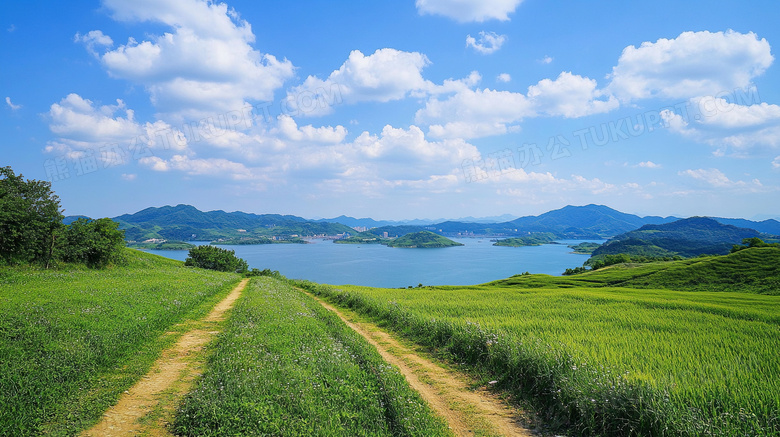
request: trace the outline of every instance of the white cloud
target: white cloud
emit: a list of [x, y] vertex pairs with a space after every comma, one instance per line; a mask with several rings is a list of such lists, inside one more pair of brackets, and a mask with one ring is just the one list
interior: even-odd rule
[[[115, 105], [105, 105], [96, 107], [91, 100], [85, 99], [75, 93], [71, 93], [59, 102], [51, 105], [49, 115], [51, 119], [50, 130], [54, 133], [66, 138], [81, 141], [93, 142], [128, 141], [140, 134], [140, 126], [134, 119], [134, 111], [127, 108], [123, 101], [118, 99]], [[116, 112], [121, 114], [115, 116]]]
[[774, 159], [771, 163], [772, 167], [775, 169], [780, 169], [780, 156], [778, 156], [774, 158]]
[[126, 181], [132, 181], [136, 180], [137, 176], [137, 174], [131, 174], [123, 173], [120, 178]]
[[584, 77], [567, 72], [562, 72], [555, 80], [543, 79], [535, 85], [529, 87], [527, 95], [537, 111], [553, 116], [562, 116], [568, 118], [575, 118], [593, 114], [607, 112], [618, 107], [620, 103], [612, 96], [605, 96], [603, 92], [596, 89], [597, 85], [595, 80]]
[[402, 162], [406, 165], [415, 165], [409, 163], [428, 163], [452, 165], [458, 165], [465, 159], [479, 154], [478, 150], [472, 145], [460, 139], [431, 142], [427, 141], [422, 130], [416, 126], [412, 126], [408, 129], [397, 128], [387, 125], [383, 129], [380, 135], [372, 135], [364, 131], [353, 143], [356, 150], [362, 155], [370, 159], [378, 159]]
[[640, 163], [636, 165], [641, 168], [657, 169], [663, 167], [659, 164], [657, 164], [651, 161], [645, 161]]
[[311, 125], [307, 125], [299, 128], [297, 124], [293, 118], [287, 115], [282, 115], [278, 117], [278, 124], [277, 131], [290, 140], [297, 141], [302, 141], [322, 143], [339, 143], [343, 141], [347, 134], [347, 129], [340, 125], [334, 127], [329, 126], [316, 128]]
[[23, 106], [21, 105], [17, 105], [13, 104], [10, 98], [11, 97], [5, 97], [5, 101], [11, 110], [15, 111], [21, 108]]
[[[169, 26], [171, 31], [140, 42], [131, 37], [127, 43], [100, 55], [101, 61], [111, 76], [130, 80], [144, 85], [151, 95], [152, 101], [160, 111], [179, 117], [196, 117], [205, 113], [222, 112], [241, 109], [248, 100], [272, 100], [274, 91], [282, 86], [285, 81], [293, 76], [294, 66], [287, 60], [280, 61], [272, 55], [260, 53], [250, 45], [255, 39], [251, 26], [223, 3], [213, 3], [200, 0], [145, 0], [129, 2], [117, 0], [105, 0], [104, 4], [118, 21], [149, 21]], [[111, 39], [98, 30], [80, 38], [89, 49], [99, 43], [104, 45]]]
[[479, 31], [479, 39], [474, 38], [469, 34], [466, 39], [466, 47], [471, 47], [480, 54], [491, 54], [499, 50], [507, 39], [506, 35], [499, 35], [494, 32]]
[[689, 99], [686, 113], [675, 113], [670, 110], [662, 111], [662, 116], [672, 131], [696, 141], [717, 147], [716, 154], [724, 155], [729, 148], [734, 149], [738, 154], [745, 155], [763, 147], [780, 148], [780, 106], [766, 103], [743, 105], [731, 103], [727, 98], [708, 96]]
[[58, 153], [71, 157], [81, 156], [83, 151], [104, 149], [112, 144], [120, 145], [126, 149], [133, 149], [137, 152], [145, 148], [153, 149], [183, 151], [188, 148], [188, 140], [181, 131], [162, 121], [148, 122], [141, 124], [134, 119], [134, 110], [127, 108], [122, 100], [116, 100], [116, 105], [95, 105], [91, 100], [83, 98], [77, 94], [71, 93], [59, 102], [51, 105], [48, 115], [50, 119], [49, 129], [60, 138], [48, 142], [45, 152]]
[[550, 64], [554, 60], [553, 58], [549, 56], [545, 56], [545, 57], [538, 61], [542, 64]]
[[417, 52], [406, 52], [388, 48], [376, 50], [373, 54], [366, 56], [358, 50], [353, 51], [339, 69], [334, 71], [324, 80], [310, 75], [303, 84], [290, 90], [286, 98], [287, 109], [297, 115], [320, 115], [330, 113], [334, 105], [342, 103], [350, 104], [369, 101], [385, 102], [402, 99], [415, 92], [423, 92], [432, 88], [433, 84], [422, 78], [421, 70], [431, 63], [426, 56]]
[[720, 93], [749, 85], [754, 77], [762, 74], [773, 62], [769, 43], [751, 32], [743, 34], [731, 30], [726, 32], [684, 32], [674, 39], [660, 39], [654, 43], [645, 41], [639, 48], [632, 45], [625, 48], [611, 74], [608, 90], [624, 101], [653, 97], [686, 98]]
[[74, 42], [80, 42], [84, 44], [89, 52], [94, 56], [100, 57], [95, 47], [104, 48], [110, 47], [113, 45], [113, 41], [109, 36], [105, 35], [99, 30], [93, 30], [84, 35], [77, 33], [74, 38]]
[[506, 73], [502, 73], [497, 76], [496, 80], [500, 82], [507, 83], [511, 81], [511, 77], [510, 74]]
[[563, 71], [555, 80], [545, 79], [529, 87], [527, 96], [521, 93], [483, 89], [473, 90], [464, 86], [454, 94], [443, 100], [435, 97], [428, 100], [425, 107], [417, 111], [415, 118], [417, 123], [428, 124], [430, 136], [437, 138], [474, 138], [502, 134], [520, 129], [517, 123], [526, 118], [545, 115], [571, 118], [606, 112], [618, 107], [620, 103], [611, 96], [606, 96], [596, 88], [596, 81]]
[[689, 169], [684, 171], [678, 172], [678, 175], [692, 178], [714, 188], [725, 189], [746, 189], [752, 191], [762, 190], [763, 185], [758, 179], [754, 179], [749, 182], [741, 181], [731, 181], [724, 173], [717, 169], [712, 168], [710, 169]]
[[168, 161], [158, 157], [145, 157], [140, 159], [139, 162], [144, 165], [155, 171], [165, 172], [173, 170], [180, 171], [192, 176], [205, 176], [222, 177], [237, 180], [266, 179], [262, 172], [254, 172], [243, 164], [219, 158], [199, 159], [194, 159], [184, 155], [174, 155]]
[[444, 100], [433, 98], [428, 100], [425, 107], [417, 111], [415, 118], [416, 122], [430, 124], [430, 134], [437, 138], [473, 138], [506, 133], [515, 124], [524, 118], [535, 115], [532, 105], [523, 94], [506, 91], [465, 89]]
[[502, 21], [509, 21], [509, 13], [513, 13], [522, 0], [416, 0], [416, 6], [420, 14], [442, 15], [460, 22], [482, 22], [487, 20], [496, 19]]

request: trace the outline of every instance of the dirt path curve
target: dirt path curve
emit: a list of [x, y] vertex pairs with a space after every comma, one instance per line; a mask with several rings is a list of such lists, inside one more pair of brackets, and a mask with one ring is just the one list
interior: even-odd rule
[[107, 411], [99, 423], [80, 435], [84, 436], [106, 437], [134, 435], [161, 436], [170, 436], [166, 426], [179, 401], [189, 390], [196, 377], [200, 375], [204, 362], [202, 350], [219, 332], [217, 324], [225, 319], [225, 313], [232, 308], [249, 280], [245, 278], [231, 291], [229, 295], [217, 304], [208, 315], [196, 322], [192, 329], [184, 333], [174, 346], [163, 351], [148, 373], [144, 376], [120, 398], [118, 402]]
[[484, 389], [478, 390], [471, 389], [465, 377], [442, 367], [416, 353], [373, 324], [364, 322], [352, 322], [339, 310], [320, 299], [310, 294], [324, 307], [337, 315], [352, 329], [362, 336], [377, 349], [385, 361], [398, 367], [409, 383], [411, 387], [418, 391], [421, 395], [438, 414], [445, 418], [451, 428], [457, 436], [534, 436], [534, 433], [522, 425], [518, 410], [511, 407], [491, 393]]

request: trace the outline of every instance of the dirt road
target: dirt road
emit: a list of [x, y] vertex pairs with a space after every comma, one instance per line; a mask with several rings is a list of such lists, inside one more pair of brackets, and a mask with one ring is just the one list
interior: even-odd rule
[[179, 401], [190, 389], [195, 378], [201, 374], [205, 359], [202, 349], [219, 333], [217, 324], [225, 319], [226, 312], [231, 309], [241, 294], [249, 279], [244, 279], [232, 290], [230, 294], [216, 305], [207, 316], [197, 321], [191, 329], [184, 333], [174, 346], [163, 351], [148, 373], [124, 394], [117, 403], [106, 412], [100, 422], [80, 435], [84, 436], [105, 437], [135, 435], [162, 436], [170, 436], [166, 426], [172, 416]]
[[456, 435], [461, 436], [534, 436], [533, 432], [523, 426], [521, 421], [520, 412], [484, 389], [472, 390], [466, 377], [432, 362], [401, 343], [375, 325], [364, 322], [353, 322], [341, 311], [313, 295], [322, 305], [339, 316], [345, 323], [375, 346], [385, 361], [398, 367], [404, 375], [412, 388], [418, 391], [434, 410], [446, 420]]

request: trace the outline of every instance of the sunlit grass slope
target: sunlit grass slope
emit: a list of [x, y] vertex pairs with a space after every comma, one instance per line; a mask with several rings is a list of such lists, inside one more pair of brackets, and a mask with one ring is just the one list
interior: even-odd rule
[[127, 265], [100, 270], [71, 266], [50, 270], [27, 268], [0, 268], [0, 435], [18, 436], [46, 434], [71, 435], [98, 419], [106, 408], [146, 370], [164, 345], [159, 339], [171, 326], [186, 319], [201, 316], [240, 279], [237, 275], [183, 267], [183, 263], [127, 249]]
[[337, 302], [380, 319], [417, 342], [433, 346], [535, 403], [553, 426], [558, 425], [577, 435], [780, 435], [780, 297], [727, 291], [678, 291], [666, 289], [611, 287], [607, 284], [627, 284], [645, 287], [674, 287], [711, 290], [734, 289], [736, 283], [748, 283], [768, 294], [778, 291], [771, 285], [777, 273], [776, 252], [752, 249], [728, 256], [643, 266], [635, 269], [619, 267], [565, 279], [535, 274], [473, 287], [429, 287], [403, 290], [341, 286], [337, 288], [308, 284], [309, 288]]
[[707, 291], [720, 292], [724, 291], [780, 295], [780, 249], [768, 247], [747, 249], [726, 256], [704, 257], [678, 261], [662, 262], [637, 265], [618, 265], [583, 274], [564, 277], [555, 277], [542, 275], [518, 276], [493, 282], [494, 286], [515, 288], [520, 287], [592, 287], [615, 286], [638, 288], [660, 288], [684, 291]]
[[177, 416], [175, 430], [182, 435], [205, 436], [358, 436], [426, 436], [451, 435], [441, 419], [434, 417], [427, 406], [396, 369], [385, 363], [375, 349], [334, 315], [308, 296], [283, 281], [270, 278], [257, 278], [252, 281], [233, 310], [225, 331], [219, 336], [208, 363], [208, 369], [199, 385], [187, 398]]

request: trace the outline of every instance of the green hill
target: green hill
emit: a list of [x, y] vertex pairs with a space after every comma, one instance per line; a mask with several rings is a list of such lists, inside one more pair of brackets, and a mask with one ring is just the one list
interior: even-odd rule
[[702, 217], [695, 217], [659, 225], [645, 225], [638, 229], [617, 236], [594, 251], [592, 256], [622, 254], [636, 255], [652, 257], [659, 257], [679, 255], [685, 257], [692, 257], [705, 254], [710, 255], [721, 255], [729, 253], [732, 246], [741, 243], [744, 238], [760, 237], [760, 233], [752, 229], [741, 228], [731, 225], [724, 225], [713, 219]]
[[411, 233], [387, 242], [387, 247], [414, 248], [439, 248], [457, 246], [462, 246], [463, 244], [453, 241], [445, 237], [441, 236], [429, 231], [420, 231], [422, 232]]
[[682, 291], [721, 291], [780, 295], [780, 248], [762, 247], [745, 249], [728, 255], [694, 258], [677, 261], [659, 262], [643, 264], [619, 264], [594, 271], [572, 276], [557, 277], [545, 275], [520, 275], [490, 283], [497, 286], [531, 288], [615, 287], [666, 289]]

